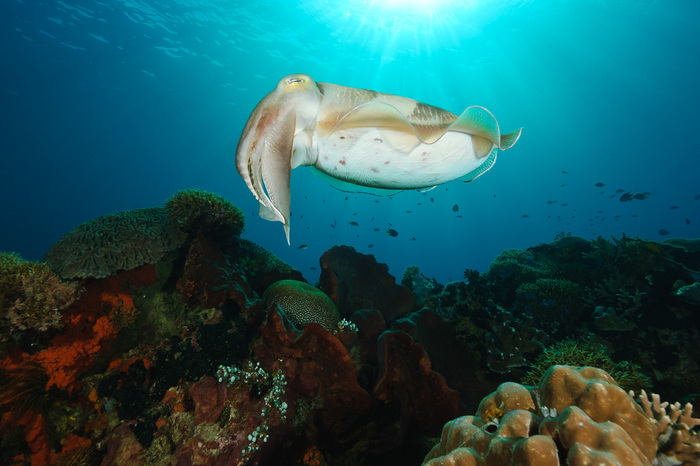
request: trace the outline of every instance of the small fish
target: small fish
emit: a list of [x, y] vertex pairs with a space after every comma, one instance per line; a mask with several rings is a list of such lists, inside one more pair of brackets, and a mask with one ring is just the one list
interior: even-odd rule
[[300, 250], [304, 250], [308, 249], [308, 245], [307, 244], [303, 244], [299, 246], [296, 248]]
[[628, 192], [619, 197], [620, 202], [626, 202], [630, 201], [634, 199], [634, 194], [630, 192]]
[[374, 202], [378, 204], [379, 204], [379, 200], [375, 200]]
[[690, 225], [691, 221], [690, 223], [690, 219], [686, 218], [685, 219], [685, 223], [686, 225]]
[[558, 202], [555, 200], [551, 200], [547, 201], [547, 205], [548, 204], [550, 205], [553, 204]]
[[350, 220], [349, 225], [356, 226], [360, 225], [359, 224], [359, 223], [355, 221], [351, 221]]
[[309, 268], [309, 269], [314, 271], [318, 269], [317, 268], [313, 266], [312, 266], [310, 267]]
[[700, 194], [699, 194], [695, 196], [694, 199], [695, 200], [700, 200]]
[[647, 200], [650, 193], [649, 192], [645, 192], [643, 193], [639, 193], [634, 195], [634, 199], [639, 200]]
[[568, 172], [564, 170], [562, 170], [561, 173], [564, 174], [568, 174]]
[[670, 234], [670, 231], [669, 231], [665, 229], [660, 229], [658, 232], [660, 235], [665, 236]]
[[370, 244], [369, 243], [368, 248], [370, 248], [374, 247], [374, 244]]
[[670, 207], [670, 210], [674, 210], [679, 209], [679, 206], [674, 205]]
[[380, 230], [380, 228], [375, 228], [373, 229], [375, 232], [379, 232]]
[[389, 229], [386, 230], [386, 232], [389, 236], [394, 237], [398, 236], [399, 232], [394, 229], [389, 228]]
[[455, 212], [459, 211], [459, 207], [458, 204], [454, 204], [456, 205], [453, 205], [452, 210]]
[[622, 189], [617, 189], [616, 192], [618, 194], [622, 193], [623, 192], [625, 191]]
[[348, 200], [348, 196], [345, 196], [345, 200], [347, 201]]
[[410, 240], [411, 241], [416, 241], [416, 238], [415, 237], [411, 237]]
[[605, 185], [605, 184], [601, 182], [599, 182], [595, 183], [595, 186], [598, 187], [604, 187]]
[[430, 200], [431, 203], [434, 203], [434, 198], [431, 197]]
[[529, 214], [524, 214], [520, 217], [524, 218], [528, 218], [529, 216]]
[[406, 213], [410, 213], [409, 214], [413, 212], [410, 210], [406, 210]]

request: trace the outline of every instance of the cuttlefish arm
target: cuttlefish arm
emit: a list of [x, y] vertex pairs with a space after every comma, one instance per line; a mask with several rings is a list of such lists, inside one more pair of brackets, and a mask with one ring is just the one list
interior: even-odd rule
[[[260, 204], [259, 215], [266, 220], [282, 222], [288, 242], [290, 233], [290, 181], [293, 155], [295, 151], [299, 153], [297, 164], [304, 163], [308, 150], [309, 136], [304, 134], [312, 129], [321, 98], [321, 94], [316, 84], [309, 76], [299, 74], [283, 78], [274, 90], [258, 103], [244, 127], [236, 152], [236, 165], [239, 173]], [[299, 135], [299, 140], [295, 146], [295, 135]]]

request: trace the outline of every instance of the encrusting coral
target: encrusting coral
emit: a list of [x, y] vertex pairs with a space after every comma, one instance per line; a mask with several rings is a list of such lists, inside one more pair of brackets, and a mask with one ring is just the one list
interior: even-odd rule
[[44, 256], [44, 260], [52, 270], [64, 279], [79, 278], [104, 278], [122, 270], [130, 270], [145, 264], [155, 264], [168, 252], [179, 248], [185, 243], [186, 236], [174, 220], [170, 218], [163, 208], [144, 208], [106, 215], [90, 220], [78, 226], [54, 244]]
[[[528, 387], [513, 383], [502, 383], [497, 390], [482, 400], [474, 416], [464, 416], [448, 422], [444, 427], [440, 441], [425, 458], [423, 465], [523, 465], [552, 466], [560, 464], [560, 460], [569, 464], [618, 464], [623, 465], [681, 464], [680, 462], [658, 463], [657, 454], [691, 463], [700, 460], [700, 449], [697, 436], [689, 433], [700, 421], [691, 417], [692, 406], [688, 405], [682, 412], [679, 405], [675, 405], [670, 419], [662, 422], [661, 405], [657, 402], [652, 413], [649, 402], [642, 399], [643, 409], [604, 371], [591, 367], [553, 366], [544, 374], [537, 387]], [[657, 445], [662, 436], [673, 437], [666, 428], [680, 419], [682, 427], [673, 426], [673, 430], [681, 430], [674, 445], [662, 452]]]
[[315, 323], [321, 325], [326, 331], [333, 332], [337, 330], [340, 318], [334, 304], [327, 295], [318, 289], [304, 282], [293, 280], [282, 280], [273, 284], [264, 292], [263, 297], [269, 308], [279, 307], [295, 325], [303, 325], [309, 323]]

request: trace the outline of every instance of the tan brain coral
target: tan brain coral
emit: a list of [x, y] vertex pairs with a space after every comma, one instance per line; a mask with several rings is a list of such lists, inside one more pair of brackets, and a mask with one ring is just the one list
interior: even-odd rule
[[[424, 465], [480, 466], [521, 465], [541, 466], [560, 465], [560, 460], [569, 465], [617, 465], [698, 464], [700, 457], [697, 435], [691, 435], [690, 430], [698, 421], [691, 418], [692, 407], [688, 404], [682, 413], [671, 417], [686, 420], [676, 429], [685, 429], [682, 438], [686, 441], [671, 452], [667, 445], [663, 452], [658, 438], [660, 431], [647, 403], [644, 410], [604, 371], [589, 367], [553, 366], [543, 376], [537, 388], [511, 383], [502, 384], [496, 391], [482, 400], [475, 416], [464, 416], [449, 422], [444, 426], [440, 441], [425, 458]], [[673, 405], [677, 414], [681, 407]]]
[[310, 323], [317, 323], [330, 332], [336, 331], [340, 320], [338, 312], [334, 304], [327, 295], [318, 289], [304, 282], [293, 280], [281, 280], [269, 286], [262, 296], [269, 308], [279, 306], [285, 314], [294, 324], [299, 325]]

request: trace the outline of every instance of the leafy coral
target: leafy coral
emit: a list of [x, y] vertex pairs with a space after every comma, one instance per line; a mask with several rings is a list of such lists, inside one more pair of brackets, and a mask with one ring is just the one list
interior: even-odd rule
[[193, 232], [202, 227], [217, 234], [239, 236], [243, 232], [245, 225], [245, 218], [243, 212], [229, 201], [219, 195], [196, 189], [186, 189], [178, 192], [166, 201], [165, 208], [169, 216], [177, 221], [186, 231]]
[[614, 378], [623, 389], [637, 391], [651, 388], [651, 380], [641, 372], [641, 367], [626, 361], [615, 363], [610, 357], [606, 355], [603, 347], [587, 341], [578, 341], [571, 339], [565, 339], [546, 348], [537, 358], [532, 366], [532, 370], [520, 382], [525, 385], [535, 385], [542, 376], [551, 366], [558, 365], [585, 366], [592, 366], [606, 371]]

